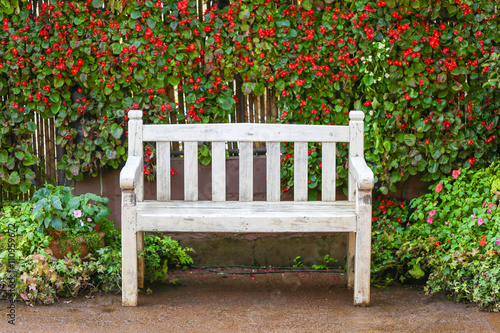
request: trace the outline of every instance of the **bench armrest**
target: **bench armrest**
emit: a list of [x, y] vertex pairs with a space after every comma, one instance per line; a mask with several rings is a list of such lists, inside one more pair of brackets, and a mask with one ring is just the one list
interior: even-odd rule
[[120, 173], [120, 185], [121, 189], [128, 189], [134, 190], [138, 185], [142, 170], [142, 156], [129, 156], [124, 167], [123, 168]]
[[368, 166], [364, 158], [362, 157], [352, 157], [350, 160], [350, 171], [352, 176], [356, 183], [357, 188], [364, 190], [369, 190], [373, 189], [374, 185], [374, 175], [372, 170]]

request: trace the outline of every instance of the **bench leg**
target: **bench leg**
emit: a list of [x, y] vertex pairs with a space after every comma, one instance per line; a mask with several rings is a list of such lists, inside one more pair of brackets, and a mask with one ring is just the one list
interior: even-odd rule
[[122, 234], [122, 306], [136, 306], [138, 297], [138, 280], [137, 263], [138, 265], [137, 246], [136, 217], [136, 209], [135, 205], [127, 204], [132, 202], [135, 204], [135, 195], [132, 199], [132, 195], [124, 192], [122, 194], [122, 224], [121, 228]]
[[360, 206], [358, 209], [358, 215], [355, 250], [356, 248], [355, 261], [354, 292], [354, 305], [363, 306], [370, 306], [370, 275], [371, 253], [371, 206]]
[[348, 235], [347, 255], [346, 262], [347, 266], [346, 270], [347, 278], [347, 287], [351, 290], [354, 286], [354, 281], [355, 257], [356, 235], [357, 234], [353, 232], [349, 232]]
[[[145, 258], [146, 257], [142, 256], [138, 258], [138, 287], [142, 289], [143, 287], [144, 289], [145, 271]], [[140, 251], [144, 251], [144, 232], [140, 231], [142, 232], [137, 232], [137, 250]]]

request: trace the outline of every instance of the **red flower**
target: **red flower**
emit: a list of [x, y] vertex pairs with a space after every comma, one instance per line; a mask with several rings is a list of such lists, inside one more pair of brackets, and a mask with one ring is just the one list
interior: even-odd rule
[[486, 244], [486, 236], [483, 235], [482, 238], [483, 239], [479, 241], [480, 246], [485, 246]]

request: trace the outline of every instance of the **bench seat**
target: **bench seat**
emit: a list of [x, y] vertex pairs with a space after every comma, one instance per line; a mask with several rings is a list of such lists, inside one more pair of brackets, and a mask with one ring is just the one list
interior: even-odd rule
[[229, 201], [224, 202], [202, 201], [195, 202], [177, 201], [162, 202], [146, 200], [142, 202], [137, 202], [137, 231], [198, 232], [333, 232], [356, 232], [356, 219], [355, 204], [347, 201], [325, 202], [282, 202], [278, 205], [274, 202], [261, 201], [251, 202]]

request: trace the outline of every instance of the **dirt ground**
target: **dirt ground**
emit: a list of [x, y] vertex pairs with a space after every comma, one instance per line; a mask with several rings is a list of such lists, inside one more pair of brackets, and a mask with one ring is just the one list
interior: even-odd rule
[[[0, 332], [212, 332], [439, 332], [500, 332], [500, 313], [489, 313], [480, 311], [473, 305], [454, 303], [442, 295], [426, 296], [417, 288], [392, 287], [385, 289], [371, 287], [371, 306], [367, 308], [353, 307], [353, 292], [346, 288], [344, 277], [330, 273], [280, 273], [264, 275], [230, 275], [204, 270], [176, 271], [179, 286], [163, 285], [151, 285], [152, 293], [140, 292], [138, 307], [121, 307], [121, 295], [102, 294], [70, 299], [61, 299], [56, 304], [48, 306], [28, 306], [17, 303], [15, 327], [7, 323], [5, 315], [0, 324]], [[5, 309], [8, 302], [2, 301], [0, 305]]]

